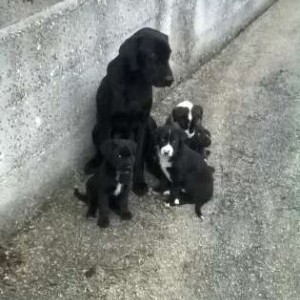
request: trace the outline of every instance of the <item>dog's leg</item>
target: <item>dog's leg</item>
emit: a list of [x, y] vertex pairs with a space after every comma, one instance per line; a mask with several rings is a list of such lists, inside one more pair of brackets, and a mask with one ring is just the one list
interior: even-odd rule
[[195, 212], [198, 217], [199, 217], [202, 221], [204, 218], [201, 211], [201, 203], [199, 202], [198, 201], [195, 205]]
[[90, 188], [87, 188], [87, 199], [88, 209], [86, 215], [87, 218], [91, 217], [94, 218], [96, 217], [97, 207], [97, 192], [94, 190]]
[[136, 195], [140, 196], [145, 195], [148, 191], [148, 187], [145, 181], [144, 174], [144, 145], [145, 139], [146, 127], [143, 123], [138, 130], [137, 137], [137, 147], [135, 163], [134, 169], [133, 186], [133, 190]]
[[180, 203], [180, 199], [179, 201], [181, 190], [181, 189], [180, 185], [172, 183], [171, 186], [169, 199], [168, 200], [166, 206], [170, 206], [179, 205]]
[[168, 180], [164, 175], [163, 173], [162, 175], [159, 182], [157, 186], [154, 187], [154, 191], [160, 193], [164, 193], [170, 189], [170, 184]]
[[105, 194], [101, 194], [101, 196], [99, 192], [98, 198], [99, 216], [97, 225], [102, 228], [107, 228], [109, 225], [109, 200], [107, 195]]
[[123, 187], [125, 188], [124, 189], [119, 198], [119, 214], [122, 220], [128, 220], [132, 219], [132, 213], [129, 211], [128, 206], [128, 202], [129, 186], [127, 185]]

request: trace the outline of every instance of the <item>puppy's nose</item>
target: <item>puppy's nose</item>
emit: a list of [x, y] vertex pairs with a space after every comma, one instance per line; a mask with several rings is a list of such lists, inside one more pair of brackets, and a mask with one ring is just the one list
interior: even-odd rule
[[165, 77], [165, 81], [168, 86], [172, 86], [171, 85], [174, 81], [174, 79], [172, 75], [169, 75]]
[[163, 155], [169, 155], [170, 152], [169, 149], [164, 149], [163, 151]]

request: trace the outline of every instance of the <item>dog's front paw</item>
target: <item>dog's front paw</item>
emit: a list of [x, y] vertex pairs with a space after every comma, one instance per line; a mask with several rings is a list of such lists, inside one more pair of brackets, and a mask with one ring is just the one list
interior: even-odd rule
[[133, 186], [133, 192], [138, 196], [142, 196], [146, 194], [147, 194], [148, 190], [148, 185], [144, 182], [140, 182], [142, 183], [134, 183]]
[[133, 216], [131, 212], [129, 211], [128, 211], [121, 213], [121, 215], [120, 216], [122, 220], [131, 220]]
[[96, 216], [96, 211], [88, 210], [86, 214], [86, 218], [95, 218]]
[[175, 206], [175, 201], [171, 200], [167, 200], [165, 203], [166, 208], [167, 207], [171, 207]]
[[165, 190], [163, 193], [164, 196], [169, 196], [170, 194], [170, 190]]
[[180, 201], [177, 197], [174, 201], [175, 206], [176, 205], [180, 205]]
[[168, 187], [160, 183], [158, 185], [154, 186], [153, 190], [158, 193], [163, 194], [164, 194], [165, 191], [168, 190]]
[[97, 223], [100, 228], [107, 228], [109, 225], [109, 219], [107, 218], [99, 218], [98, 223]]

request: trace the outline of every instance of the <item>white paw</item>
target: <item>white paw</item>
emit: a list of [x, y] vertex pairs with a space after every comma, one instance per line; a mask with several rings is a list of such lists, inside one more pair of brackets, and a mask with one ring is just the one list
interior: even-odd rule
[[170, 190], [167, 190], [163, 192], [164, 197], [165, 196], [169, 196], [170, 194]]
[[175, 205], [179, 205], [180, 204], [180, 200], [179, 199], [175, 199], [174, 202]]
[[165, 207], [170, 207], [170, 203], [166, 202], [164, 203]]

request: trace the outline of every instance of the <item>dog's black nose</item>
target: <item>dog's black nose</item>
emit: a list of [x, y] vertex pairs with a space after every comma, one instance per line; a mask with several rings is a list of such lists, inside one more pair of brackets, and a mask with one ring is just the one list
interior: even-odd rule
[[174, 79], [172, 75], [169, 75], [165, 77], [165, 81], [167, 86], [171, 86], [171, 85], [174, 81]]

